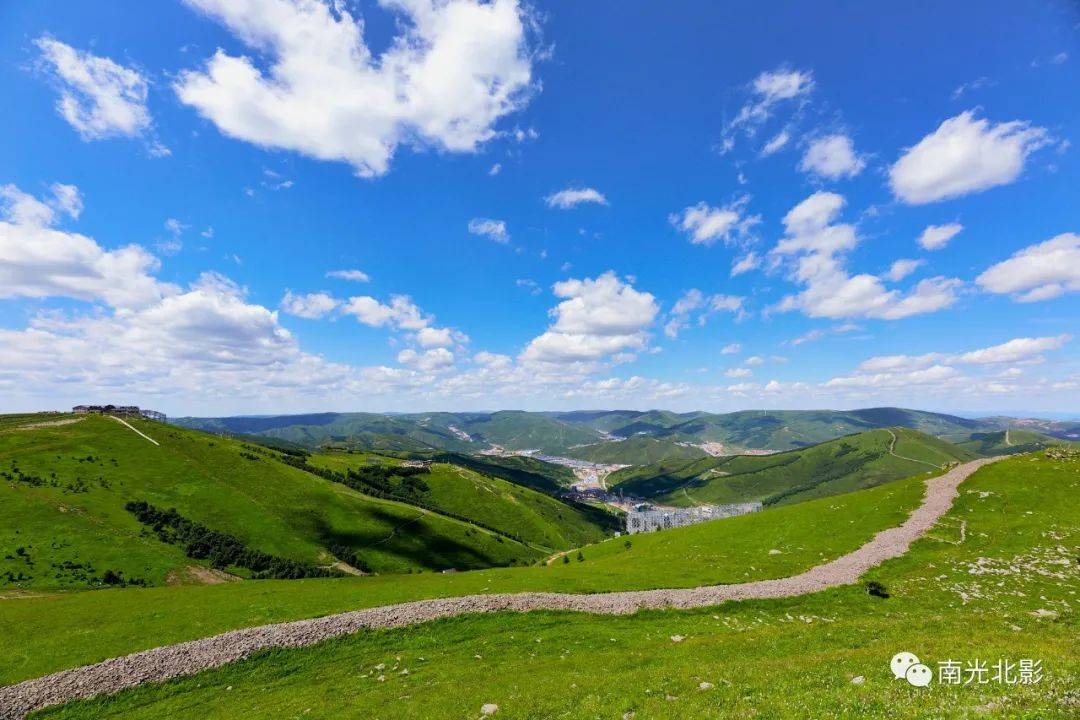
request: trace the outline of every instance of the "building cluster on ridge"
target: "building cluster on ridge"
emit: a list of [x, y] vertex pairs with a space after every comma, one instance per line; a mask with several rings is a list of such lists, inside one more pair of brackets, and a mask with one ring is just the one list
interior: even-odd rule
[[141, 409], [137, 406], [119, 406], [108, 404], [110, 405], [78, 405], [73, 407], [72, 412], [76, 414], [91, 414], [112, 415], [120, 417], [140, 417], [153, 420], [163, 421], [167, 418], [165, 414], [154, 410], [146, 409]]

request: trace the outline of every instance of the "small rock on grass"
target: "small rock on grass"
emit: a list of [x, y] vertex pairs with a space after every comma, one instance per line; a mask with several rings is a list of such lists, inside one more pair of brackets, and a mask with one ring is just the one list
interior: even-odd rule
[[711, 683], [702, 681], [699, 685], [699, 690], [706, 691], [711, 689], [715, 686]]
[[481, 710], [482, 715], [487, 716], [495, 715], [498, 711], [498, 705], [491, 703], [486, 704], [482, 705]]
[[860, 675], [852, 678], [851, 683], [855, 685], [862, 685], [865, 681], [865, 677]]
[[680, 635], [673, 635], [669, 638], [672, 642], [677, 643], [682, 642], [685, 638], [684, 636]]

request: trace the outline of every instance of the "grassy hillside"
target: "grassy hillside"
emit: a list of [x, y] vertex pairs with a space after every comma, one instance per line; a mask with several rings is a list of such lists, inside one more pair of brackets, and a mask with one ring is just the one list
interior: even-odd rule
[[[851, 411], [816, 410], [804, 411], [744, 411], [722, 414], [699, 412], [677, 413], [666, 411], [587, 411], [559, 413], [508, 411], [489, 413], [434, 413], [410, 414], [330, 413], [271, 417], [181, 418], [173, 421], [184, 426], [216, 432], [264, 435], [314, 448], [328, 444], [385, 452], [415, 452], [436, 449], [473, 454], [492, 443], [513, 450], [540, 448], [544, 453], [565, 455], [574, 446], [596, 443], [609, 435], [621, 438], [643, 436], [675, 442], [717, 442], [726, 445], [734, 455], [748, 449], [782, 451], [812, 445], [850, 434], [887, 427], [903, 427], [954, 441], [967, 440], [972, 433], [1005, 429], [1001, 418], [973, 420], [950, 415], [898, 408], [871, 408]], [[1052, 435], [1068, 425], [1056, 423]]]
[[666, 462], [655, 465], [621, 470], [609, 476], [608, 485], [627, 494], [651, 498], [662, 504], [689, 505], [705, 503], [720, 504], [753, 501], [769, 504], [798, 502], [873, 486], [900, 478], [936, 470], [947, 463], [975, 458], [973, 453], [915, 431], [898, 428], [865, 432], [802, 449], [762, 456], [709, 457], [691, 462]]
[[428, 457], [434, 460], [447, 462], [472, 469], [490, 476], [497, 477], [549, 494], [554, 494], [571, 486], [576, 480], [572, 470], [565, 466], [544, 462], [534, 458], [522, 456], [467, 455], [460, 453], [435, 453], [416, 457]]
[[[109, 417], [86, 417], [73, 424], [25, 429], [7, 424], [0, 435], [0, 585], [25, 588], [83, 587], [101, 584], [106, 570], [152, 584], [191, 582], [206, 578], [205, 561], [186, 557], [180, 545], [161, 542], [157, 533], [135, 519], [124, 505], [141, 500], [161, 509], [176, 508], [183, 518], [237, 539], [250, 549], [300, 563], [325, 567], [335, 562], [335, 548], [344, 548], [374, 572], [406, 572], [423, 569], [474, 568], [535, 560], [539, 552], [480, 528], [402, 503], [376, 499], [278, 462], [269, 451], [253, 452], [240, 442], [140, 420], [130, 422], [161, 444], [156, 446]], [[229, 567], [230, 573], [246, 575], [242, 567]]]
[[498, 445], [511, 450], [537, 449], [547, 454], [562, 454], [569, 448], [576, 445], [595, 442], [601, 435], [592, 429], [569, 424], [543, 414], [518, 411], [494, 412], [487, 417], [470, 419], [461, 429], [482, 442]]
[[619, 441], [609, 441], [582, 446], [568, 450], [565, 456], [603, 464], [618, 464], [645, 465], [668, 460], [693, 460], [707, 457], [707, 453], [699, 448], [645, 436], [635, 436], [628, 439]]
[[432, 413], [414, 414], [328, 413], [309, 415], [267, 417], [179, 418], [172, 421], [182, 426], [216, 432], [265, 435], [313, 448], [331, 443], [350, 448], [389, 452], [410, 452], [436, 449], [463, 452], [475, 452], [494, 444], [511, 450], [538, 449], [546, 453], [559, 454], [574, 445], [594, 442], [602, 437], [601, 433], [586, 427], [566, 423], [544, 414], [515, 411], [503, 411], [492, 413]]
[[733, 453], [746, 449], [763, 449], [781, 451], [815, 444], [846, 435], [871, 429], [895, 426], [918, 430], [931, 435], [966, 435], [977, 429], [986, 429], [985, 423], [949, 415], [896, 408], [872, 408], [852, 411], [815, 410], [807, 411], [744, 411], [722, 414], [695, 412], [680, 414], [662, 411], [636, 413], [625, 411], [568, 413], [557, 416], [569, 422], [576, 422], [603, 430], [619, 437], [628, 437], [641, 433], [654, 437], [686, 442], [719, 442], [729, 446]]
[[[84, 702], [41, 715], [54, 720], [85, 718], [225, 718], [334, 717], [454, 718], [478, 717], [481, 704], [498, 704], [498, 717], [519, 718], [786, 718], [853, 717], [892, 720], [899, 717], [954, 718], [993, 717], [1075, 719], [1077, 686], [1080, 682], [1075, 591], [1080, 579], [1074, 548], [1080, 544], [1080, 462], [1019, 457], [984, 469], [965, 482], [954, 509], [904, 556], [871, 571], [866, 578], [886, 587], [888, 598], [871, 596], [861, 584], [790, 599], [733, 603], [692, 611], [650, 612], [623, 618], [555, 613], [501, 614], [457, 618], [402, 630], [361, 633], [305, 649], [277, 651], [190, 678], [127, 692], [114, 699]], [[988, 682], [915, 688], [893, 678], [887, 662], [898, 650], [912, 651], [935, 671], [942, 661], [986, 662]], [[1011, 661], [1015, 679], [1020, 659], [1038, 659], [1042, 675], [1036, 684], [1008, 684], [990, 680], [994, 662]]]
[[986, 456], [992, 456], [1030, 452], [1042, 449], [1046, 447], [1063, 443], [1057, 438], [1027, 430], [1019, 430], [1012, 429], [994, 432], [978, 433], [972, 433], [967, 440], [957, 443], [961, 447], [978, 454]]
[[1076, 442], [1080, 441], [1080, 420], [1050, 420], [1034, 418], [1021, 418], [1006, 416], [992, 416], [978, 419], [980, 422], [987, 426], [984, 431], [1011, 429], [1024, 430], [1043, 434], [1062, 440]]
[[541, 567], [502, 568], [450, 574], [420, 574], [355, 578], [234, 583], [224, 585], [105, 590], [52, 596], [24, 597], [0, 606], [0, 654], [10, 661], [0, 665], [0, 684], [169, 642], [176, 642], [235, 628], [430, 597], [537, 590], [596, 592], [731, 583], [791, 575], [856, 548], [884, 528], [898, 525], [922, 496], [923, 481], [912, 479], [850, 494], [657, 533], [615, 538], [583, 548], [580, 562], [575, 552]]
[[435, 448], [460, 450], [470, 448], [470, 443], [462, 440], [446, 427], [454, 421], [426, 422], [417, 417], [363, 413], [320, 413], [322, 414], [263, 417], [178, 418], [171, 421], [181, 426], [213, 432], [261, 435], [294, 443], [310, 449], [332, 443], [352, 448], [386, 452], [408, 452]]
[[[592, 521], [585, 513], [549, 496], [528, 488], [460, 466], [447, 463], [433, 463], [428, 472], [419, 477], [428, 488], [415, 494], [417, 502], [454, 517], [460, 517], [548, 550], [566, 549], [601, 540], [605, 537], [604, 529]], [[399, 465], [402, 461], [385, 457], [332, 453], [318, 453], [309, 458], [308, 463], [342, 472], [375, 464]]]

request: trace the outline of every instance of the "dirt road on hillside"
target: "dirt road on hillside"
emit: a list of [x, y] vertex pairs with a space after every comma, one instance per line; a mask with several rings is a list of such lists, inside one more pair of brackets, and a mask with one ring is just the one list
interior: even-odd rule
[[925, 534], [951, 507], [961, 482], [979, 468], [1002, 458], [985, 458], [963, 464], [927, 481], [925, 498], [902, 525], [879, 532], [872, 540], [851, 553], [792, 577], [730, 585], [589, 594], [571, 594], [534, 592], [469, 596], [419, 601], [343, 613], [325, 617], [236, 630], [219, 635], [146, 651], [60, 672], [0, 689], [0, 720], [21, 720], [27, 713], [52, 705], [188, 675], [246, 658], [264, 649], [302, 647], [367, 628], [396, 628], [463, 614], [508, 611], [556, 610], [618, 615], [631, 614], [639, 610], [668, 608], [685, 609], [717, 605], [726, 601], [790, 597], [855, 583], [869, 569], [905, 553], [913, 542]]

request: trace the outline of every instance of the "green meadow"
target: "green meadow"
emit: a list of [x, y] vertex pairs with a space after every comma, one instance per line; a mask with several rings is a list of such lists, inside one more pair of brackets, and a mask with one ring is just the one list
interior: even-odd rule
[[[366, 631], [305, 649], [270, 651], [249, 660], [188, 678], [38, 713], [41, 718], [479, 718], [481, 706], [491, 702], [505, 718], [683, 717], [844, 718], [944, 717], [1076, 718], [1080, 663], [1075, 651], [1080, 634], [1075, 609], [1080, 581], [1080, 460], [1021, 456], [980, 470], [962, 485], [960, 497], [945, 518], [906, 554], [871, 571], [865, 579], [881, 583], [889, 597], [875, 597], [860, 584], [786, 600], [735, 602], [704, 610], [648, 612], [629, 617], [600, 617], [566, 613], [503, 614], [454, 618], [402, 630]], [[916, 688], [891, 676], [888, 660], [899, 651], [911, 651], [933, 668], [945, 660], [985, 663], [1039, 661], [1042, 675], [1037, 684], [979, 683]], [[812, 507], [807, 503], [749, 516], [758, 521]]]
[[[370, 496], [287, 465], [238, 441], [141, 420], [131, 422], [161, 445], [154, 445], [109, 417], [87, 417], [69, 425], [24, 429], [16, 425], [0, 432], [0, 514], [0, 574], [10, 585], [27, 590], [94, 587], [107, 570], [154, 585], [194, 582], [201, 565], [185, 557], [179, 546], [162, 543], [124, 507], [130, 501], [146, 501], [159, 508], [176, 508], [182, 516], [229, 535], [266, 554], [325, 567], [336, 562], [330, 548], [347, 547], [375, 572], [479, 568], [537, 561], [547, 552], [437, 512]], [[243, 568], [230, 567], [230, 574], [245, 575]]]
[[899, 524], [922, 497], [923, 480], [916, 478], [864, 491], [668, 531], [615, 538], [581, 549], [581, 561], [574, 551], [545, 565], [443, 574], [385, 575], [361, 578], [250, 581], [201, 586], [112, 589], [28, 597], [6, 602], [0, 623], [0, 683], [7, 683], [163, 644], [197, 638], [231, 629], [431, 597], [541, 590], [595, 592], [734, 583], [792, 575], [858, 547], [882, 529]]

